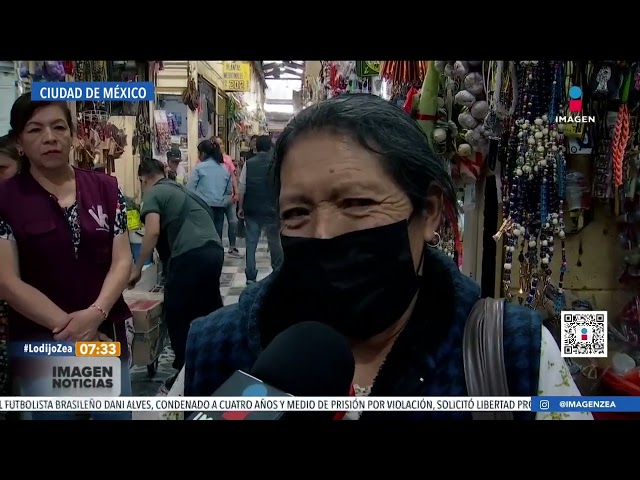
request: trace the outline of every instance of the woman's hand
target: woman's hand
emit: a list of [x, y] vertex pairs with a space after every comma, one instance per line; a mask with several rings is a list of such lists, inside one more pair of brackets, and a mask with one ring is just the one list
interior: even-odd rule
[[138, 282], [140, 281], [142, 273], [141, 269], [140, 269], [134, 264], [131, 269], [131, 271], [128, 282], [128, 287], [129, 289], [133, 289]]
[[59, 341], [93, 341], [98, 335], [97, 329], [104, 320], [103, 314], [98, 309], [90, 307], [86, 309], [69, 314], [70, 320], [66, 327], [62, 329], [57, 328], [53, 330], [54, 336], [54, 340]]

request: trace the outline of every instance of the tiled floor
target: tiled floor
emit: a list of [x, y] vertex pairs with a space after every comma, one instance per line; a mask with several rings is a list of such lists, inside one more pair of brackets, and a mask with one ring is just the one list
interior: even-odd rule
[[[154, 377], [150, 377], [146, 367], [133, 367], [131, 371], [133, 392], [133, 396], [155, 396], [164, 382], [177, 372], [172, 368], [173, 353], [168, 344], [159, 358], [157, 371]], [[238, 238], [237, 246], [244, 258], [235, 258], [225, 255], [225, 260], [220, 281], [222, 298], [225, 305], [237, 303], [246, 284], [245, 267], [245, 244], [243, 238]], [[271, 271], [270, 260], [266, 240], [263, 236], [260, 241], [256, 254], [256, 262], [258, 269], [258, 280], [264, 279]], [[225, 224], [224, 238], [225, 252], [228, 248], [228, 239], [226, 235], [226, 226]]]

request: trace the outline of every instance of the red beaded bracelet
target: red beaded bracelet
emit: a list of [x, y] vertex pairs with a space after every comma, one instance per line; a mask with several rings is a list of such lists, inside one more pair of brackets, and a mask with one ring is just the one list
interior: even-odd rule
[[90, 307], [96, 309], [101, 313], [105, 320], [108, 318], [108, 315], [106, 311], [100, 307], [95, 304], [91, 304]]

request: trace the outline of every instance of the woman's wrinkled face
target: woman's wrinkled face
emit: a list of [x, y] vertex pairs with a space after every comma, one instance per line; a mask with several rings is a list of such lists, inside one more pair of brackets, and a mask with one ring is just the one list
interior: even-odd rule
[[281, 172], [280, 213], [283, 234], [290, 236], [316, 238], [330, 238], [350, 232], [386, 225], [411, 218], [409, 229], [411, 246], [417, 264], [425, 241], [432, 241], [439, 223], [440, 213], [438, 196], [432, 199], [433, 206], [418, 214], [414, 214], [410, 199], [384, 168], [379, 158], [346, 136], [325, 132], [314, 132], [296, 140], [283, 161]]
[[18, 162], [10, 156], [4, 153], [0, 153], [0, 180], [4, 180], [8, 179], [12, 177], [17, 173], [18, 169]]
[[54, 169], [69, 163], [69, 154], [72, 142], [72, 135], [63, 110], [58, 105], [48, 105], [36, 110], [19, 137], [18, 142], [18, 147], [23, 150], [32, 165], [41, 168]]

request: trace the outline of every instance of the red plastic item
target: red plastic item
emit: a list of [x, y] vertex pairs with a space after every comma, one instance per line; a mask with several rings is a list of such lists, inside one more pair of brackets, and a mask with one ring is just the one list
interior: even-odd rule
[[419, 93], [419, 90], [414, 87], [411, 87], [407, 94], [405, 104], [404, 102], [403, 108], [405, 112], [411, 114], [412, 112], [413, 101], [415, 96]]
[[[603, 389], [605, 394], [620, 396], [640, 396], [640, 366], [633, 369], [623, 377], [610, 370], [605, 371], [601, 379]], [[595, 420], [640, 420], [640, 413], [631, 412], [627, 413], [594, 412], [593, 415]]]

